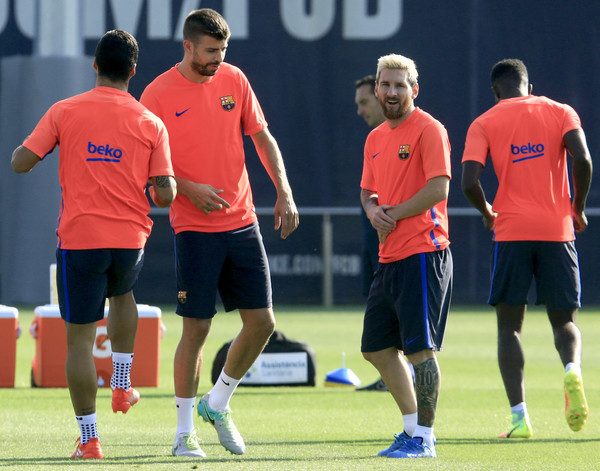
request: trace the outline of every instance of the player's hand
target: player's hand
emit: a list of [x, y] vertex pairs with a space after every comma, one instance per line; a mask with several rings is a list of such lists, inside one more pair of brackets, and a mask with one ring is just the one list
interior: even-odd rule
[[495, 222], [497, 217], [497, 213], [493, 211], [492, 206], [488, 203], [486, 203], [487, 209], [487, 214], [483, 214], [482, 221], [484, 226], [486, 230], [491, 231], [495, 228]]
[[299, 214], [291, 194], [290, 196], [285, 196], [278, 196], [274, 210], [274, 230], [278, 231], [281, 227], [281, 232], [280, 237], [285, 240], [291, 233], [295, 231], [299, 224]]
[[576, 211], [574, 208], [572, 213], [574, 228], [576, 233], [580, 233], [587, 229], [588, 225], [588, 221], [586, 216], [583, 211]]
[[386, 239], [389, 234], [389, 232], [377, 231], [377, 233], [379, 241], [380, 244], [384, 244]]
[[495, 223], [497, 214], [495, 212], [492, 217], [483, 216], [482, 219], [484, 227], [486, 230], [491, 231], [495, 228]]
[[225, 208], [230, 208], [230, 204], [218, 195], [225, 190], [213, 188], [210, 184], [194, 183], [187, 188], [186, 195], [195, 206], [205, 214], [209, 215], [213, 211]]
[[387, 238], [387, 235], [396, 228], [396, 220], [385, 212], [394, 206], [388, 205], [378, 205], [376, 206], [371, 206], [367, 215], [373, 227], [379, 232], [385, 233]]

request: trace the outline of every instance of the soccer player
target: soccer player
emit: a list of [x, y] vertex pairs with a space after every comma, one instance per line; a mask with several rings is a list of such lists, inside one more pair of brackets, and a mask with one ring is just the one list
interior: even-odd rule
[[113, 412], [125, 412], [140, 399], [139, 393], [131, 387], [130, 376], [137, 325], [137, 307], [132, 291], [143, 263], [143, 249], [151, 230], [150, 207], [145, 191], [148, 180], [152, 183], [150, 193], [157, 206], [166, 207], [175, 199], [176, 189], [170, 157], [167, 131], [162, 122], [127, 93], [129, 81], [135, 73], [139, 47], [135, 38], [125, 31], [115, 30], [106, 33], [97, 44], [93, 66], [97, 73], [96, 87], [88, 92], [57, 102], [47, 111], [28, 138], [12, 154], [12, 167], [16, 173], [28, 172], [60, 144], [59, 177], [62, 195], [57, 235], [57, 288], [61, 315], [66, 323], [67, 348], [66, 375], [72, 403], [81, 432], [73, 458], [104, 458], [97, 432], [96, 413], [97, 378], [92, 349], [96, 334], [96, 323], [104, 317], [105, 299], [109, 298], [108, 333], [112, 345], [113, 372], [111, 379]]
[[243, 326], [231, 346], [222, 372], [212, 390], [201, 398], [197, 405], [197, 413], [216, 428], [221, 445], [234, 454], [244, 454], [246, 446], [231, 417], [230, 400], [238, 384], [261, 353], [275, 326], [268, 263], [254, 208], [245, 161], [242, 133], [251, 136], [257, 152], [277, 191], [274, 213], [276, 230], [281, 229], [281, 238], [286, 238], [298, 227], [298, 215], [279, 148], [269, 131], [259, 103], [246, 77], [239, 68], [224, 62], [230, 31], [225, 19], [213, 9], [193, 10], [186, 18], [183, 28], [183, 60], [148, 84], [140, 101], [164, 120], [169, 132], [173, 163], [179, 194], [171, 209], [170, 217], [175, 236], [175, 249], [178, 292], [177, 314], [182, 317], [182, 335], [174, 357], [175, 402], [177, 411], [177, 428], [172, 454], [176, 456], [204, 457], [192, 421], [202, 363], [202, 353], [216, 310], [216, 294], [218, 290], [226, 311], [239, 310]]
[[[575, 323], [580, 301], [580, 278], [574, 231], [579, 233], [587, 228], [587, 220], [584, 212], [591, 181], [592, 162], [578, 115], [570, 106], [558, 103], [545, 97], [531, 95], [532, 89], [524, 63], [517, 59], [507, 59], [494, 64], [491, 73], [491, 85], [497, 104], [477, 118], [469, 127], [463, 156], [462, 189], [467, 199], [483, 216], [484, 228], [493, 231], [492, 276], [489, 304], [496, 307], [498, 330], [498, 355], [499, 367], [512, 412], [512, 426], [501, 438], [530, 438], [532, 431], [525, 399], [524, 358], [520, 337], [528, 300], [527, 296], [532, 279], [536, 280], [537, 304], [544, 304], [554, 335], [554, 343], [565, 369], [564, 384], [566, 403], [566, 419], [572, 431], [582, 430], [589, 414], [581, 374], [581, 334]], [[492, 206], [487, 201], [479, 178], [489, 154], [492, 160], [499, 186]], [[571, 203], [565, 149], [573, 156], [573, 198]]]
[[384, 122], [385, 118], [377, 97], [375, 95], [375, 85], [376, 79], [375, 75], [368, 75], [355, 82], [355, 103], [357, 107], [357, 114], [364, 119], [365, 123], [371, 128], [375, 128]]
[[[378, 58], [375, 92], [386, 119], [385, 123], [371, 131], [365, 143], [363, 173], [361, 183], [361, 201], [369, 220], [377, 231], [380, 243], [379, 264], [367, 301], [361, 347], [364, 357], [376, 367], [403, 415], [404, 431], [395, 435], [395, 441], [378, 455], [394, 458], [437, 457], [433, 429], [440, 388], [441, 375], [435, 352], [441, 349], [452, 290], [452, 257], [449, 247], [447, 215], [447, 199], [451, 175], [450, 160], [450, 145], [444, 125], [413, 104], [419, 92], [417, 68], [412, 60], [395, 53]], [[414, 390], [408, 366], [402, 355], [402, 350], [414, 367], [416, 385]]]
[[[357, 108], [357, 114], [362, 117], [370, 128], [375, 128], [385, 121], [384, 115], [378, 100], [374, 93], [375, 85], [375, 75], [369, 75], [360, 79], [355, 82], [355, 101]], [[363, 225], [363, 292], [364, 296], [368, 296], [373, 276], [378, 266], [378, 260], [379, 242], [376, 231], [372, 226], [363, 210], [361, 214]], [[387, 390], [383, 384], [383, 390]]]
[[[385, 121], [382, 109], [377, 98], [374, 93], [375, 85], [375, 75], [369, 75], [360, 79], [355, 82], [355, 101], [357, 108], [357, 114], [363, 118], [369, 127], [374, 128], [378, 126]], [[378, 265], [379, 242], [376, 231], [371, 224], [363, 210], [361, 213], [363, 248], [362, 262], [363, 286], [363, 296], [368, 296], [373, 277]], [[388, 391], [387, 387], [381, 378], [374, 382], [361, 388], [357, 388], [357, 391]]]

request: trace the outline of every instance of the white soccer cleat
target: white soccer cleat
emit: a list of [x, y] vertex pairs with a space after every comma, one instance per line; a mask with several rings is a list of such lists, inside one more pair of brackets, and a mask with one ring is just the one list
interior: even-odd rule
[[231, 415], [231, 410], [220, 411], [212, 410], [208, 404], [209, 392], [202, 397], [197, 406], [198, 415], [202, 417], [204, 421], [211, 423], [216, 429], [220, 443], [231, 453], [240, 455], [245, 453], [245, 443], [232, 420]]
[[188, 435], [178, 435], [175, 440], [172, 450], [172, 456], [178, 456], [204, 458], [206, 457], [206, 455], [199, 445], [195, 429]]

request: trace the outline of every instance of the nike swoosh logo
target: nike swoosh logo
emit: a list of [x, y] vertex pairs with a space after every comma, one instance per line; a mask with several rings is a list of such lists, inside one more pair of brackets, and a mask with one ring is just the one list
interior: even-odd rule
[[378, 152], [371, 157], [374, 158], [380, 154], [380, 152]]
[[230, 383], [226, 382], [223, 378], [220, 378], [223, 383], [227, 386], [230, 386]]
[[418, 337], [416, 337], [406, 342], [407, 345], [409, 345], [413, 343], [414, 342], [420, 338]]
[[188, 108], [180, 112], [175, 112], [176, 117], [178, 117], [182, 115], [190, 109], [192, 109], [190, 108], [192, 107]]
[[206, 416], [211, 424], [214, 426], [215, 425], [215, 421], [210, 415], [206, 407], [206, 403], [203, 403], [203, 407], [205, 411], [206, 415]]

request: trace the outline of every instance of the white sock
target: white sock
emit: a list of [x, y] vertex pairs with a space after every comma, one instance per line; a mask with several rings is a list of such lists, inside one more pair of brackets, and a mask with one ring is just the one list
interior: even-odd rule
[[210, 392], [208, 402], [210, 408], [219, 411], [227, 410], [231, 398], [241, 380], [232, 378], [225, 374], [223, 369], [217, 381]]
[[196, 397], [186, 398], [175, 397], [175, 401], [177, 410], [177, 426], [176, 435], [189, 435], [192, 431], [194, 427], [193, 418], [194, 420], [194, 410], [196, 401]]
[[413, 438], [422, 438], [424, 444], [430, 447], [434, 446], [433, 439], [434, 439], [433, 432], [433, 427], [428, 427], [417, 425], [414, 432]]
[[570, 362], [566, 365], [565, 372], [572, 370], [580, 376], [581, 376], [581, 367], [579, 364]]
[[417, 425], [418, 413], [415, 413], [411, 414], [403, 415], [404, 428], [404, 432], [405, 432], [410, 436], [412, 437], [414, 433], [415, 429]]
[[526, 416], [528, 416], [528, 414], [526, 402], [523, 402], [511, 407], [511, 412], [521, 414], [525, 417]]
[[80, 428], [80, 435], [81, 433], [80, 443], [83, 445], [87, 443], [91, 438], [98, 438], [97, 425], [97, 417], [95, 412], [93, 414], [81, 416], [76, 415], [76, 419]]
[[134, 354], [132, 353], [124, 353], [112, 352], [113, 370], [110, 383], [112, 389], [119, 388], [125, 389], [127, 391], [129, 390], [131, 385], [130, 376], [131, 367]]

